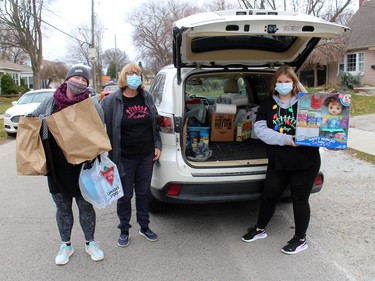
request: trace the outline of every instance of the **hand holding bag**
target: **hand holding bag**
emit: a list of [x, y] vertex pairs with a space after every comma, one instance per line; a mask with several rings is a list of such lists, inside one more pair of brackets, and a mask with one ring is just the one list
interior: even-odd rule
[[110, 142], [104, 126], [91, 99], [89, 98], [65, 108], [58, 112], [52, 114], [46, 118], [49, 130], [52, 134], [68, 162], [72, 164], [79, 164], [93, 159], [100, 154], [109, 151], [111, 148]]
[[47, 168], [46, 157], [41, 138], [40, 133], [41, 128], [42, 124], [42, 119], [38, 118], [21, 116], [20, 119], [17, 131], [16, 142], [16, 159], [17, 173], [20, 175], [47, 175]]
[[111, 204], [120, 198], [124, 195], [120, 177], [117, 167], [106, 155], [102, 154], [91, 163], [82, 164], [82, 167], [79, 179], [79, 185], [83, 198], [99, 209], [108, 207]]

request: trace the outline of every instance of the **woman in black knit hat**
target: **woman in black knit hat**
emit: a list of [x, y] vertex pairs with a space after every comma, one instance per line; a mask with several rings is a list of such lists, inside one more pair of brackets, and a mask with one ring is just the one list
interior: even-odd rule
[[[47, 176], [49, 189], [57, 208], [56, 215], [56, 219], [58, 228], [62, 242], [59, 252], [55, 259], [56, 265], [63, 265], [68, 263], [70, 257], [74, 251], [71, 242], [71, 234], [74, 220], [72, 209], [72, 203], [74, 197], [79, 210], [79, 221], [85, 237], [86, 243], [85, 247], [86, 251], [95, 262], [104, 259], [104, 254], [97, 244], [94, 240], [94, 235], [96, 223], [96, 214], [92, 204], [86, 201], [82, 196], [79, 187], [79, 176], [82, 164], [74, 165], [68, 163], [62, 151], [51, 134], [48, 131], [48, 138], [43, 141], [46, 153], [47, 162], [49, 173]], [[81, 65], [75, 65], [69, 69], [65, 82], [58, 86], [53, 96], [45, 100], [32, 114], [34, 117], [48, 116], [74, 104], [89, 98], [90, 92], [88, 88], [90, 76], [90, 70], [87, 66]], [[99, 104], [93, 101], [99, 115], [104, 122], [103, 112]]]

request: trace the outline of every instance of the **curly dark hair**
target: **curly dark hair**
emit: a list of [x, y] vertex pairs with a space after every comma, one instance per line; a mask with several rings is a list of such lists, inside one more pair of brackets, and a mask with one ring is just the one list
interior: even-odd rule
[[340, 99], [339, 99], [338, 95], [333, 95], [335, 96], [331, 96], [327, 98], [324, 102], [324, 105], [328, 107], [330, 103], [339, 103], [341, 105]]

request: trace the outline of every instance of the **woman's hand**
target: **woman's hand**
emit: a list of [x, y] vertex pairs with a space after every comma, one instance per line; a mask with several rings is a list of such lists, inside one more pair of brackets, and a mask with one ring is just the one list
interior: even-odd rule
[[299, 145], [296, 145], [294, 141], [294, 137], [292, 138], [291, 138], [290, 142], [290, 146], [296, 147]]
[[153, 161], [157, 161], [159, 159], [160, 155], [161, 152], [159, 148], [155, 148], [154, 152], [154, 156]]

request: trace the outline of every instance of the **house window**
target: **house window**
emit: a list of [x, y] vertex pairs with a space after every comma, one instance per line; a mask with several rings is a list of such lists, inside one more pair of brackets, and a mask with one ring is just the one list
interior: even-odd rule
[[365, 71], [364, 70], [364, 53], [358, 53], [358, 70], [361, 72]]
[[348, 54], [347, 57], [346, 62], [347, 60], [347, 70], [348, 72], [352, 72], [356, 70], [356, 54]]
[[13, 79], [15, 84], [18, 85], [19, 85], [19, 74], [17, 73], [12, 73], [10, 74], [12, 78]]
[[338, 66], [340, 71], [348, 72], [352, 72], [353, 74], [357, 75], [364, 71], [365, 57], [364, 51], [359, 53], [355, 53], [347, 54], [343, 62]]

